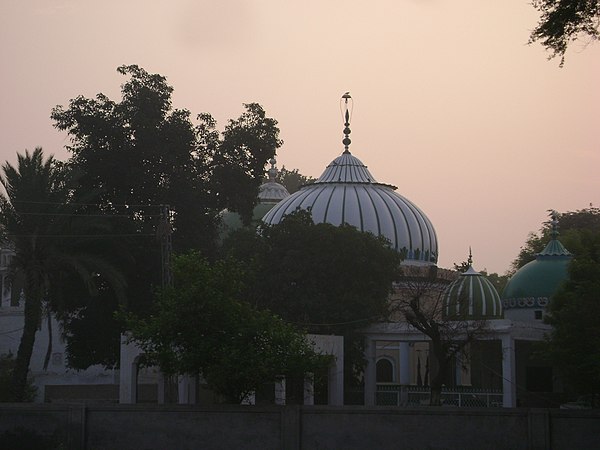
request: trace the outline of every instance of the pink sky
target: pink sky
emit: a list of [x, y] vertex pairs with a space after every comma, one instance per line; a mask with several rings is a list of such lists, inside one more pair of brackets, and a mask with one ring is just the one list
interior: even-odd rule
[[164, 74], [175, 89], [174, 106], [215, 115], [222, 129], [227, 119], [240, 115], [243, 102], [258, 102], [278, 121], [285, 144], [278, 154], [278, 165], [298, 169], [306, 175], [319, 176], [327, 164], [343, 151], [339, 97], [350, 90], [354, 103], [351, 152], [365, 163], [378, 181], [398, 185], [398, 192], [417, 204], [433, 222], [440, 242], [440, 267], [464, 260], [472, 245], [476, 268], [504, 273], [531, 231], [537, 231], [550, 208], [565, 211], [600, 205], [600, 44], [576, 43], [569, 48], [564, 69], [538, 45], [527, 46], [529, 33], [538, 19], [528, 0], [376, 0], [372, 2], [341, 0], [291, 2], [279, 0], [105, 0], [101, 2], [66, 0], [3, 0], [0, 4], [0, 153], [0, 160], [14, 161], [16, 152], [40, 146], [61, 159], [66, 158], [67, 135], [55, 131], [49, 118], [51, 108], [81, 94], [91, 97], [100, 91], [117, 100], [123, 78], [115, 72], [118, 65], [136, 63], [150, 72]]

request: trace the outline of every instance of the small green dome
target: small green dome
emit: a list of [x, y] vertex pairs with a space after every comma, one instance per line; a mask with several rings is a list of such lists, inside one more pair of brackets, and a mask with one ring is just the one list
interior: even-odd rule
[[499, 294], [491, 282], [484, 276], [469, 266], [468, 270], [461, 274], [459, 278], [449, 285], [444, 296], [444, 305], [442, 313], [443, 318], [447, 320], [476, 320], [499, 319], [503, 318], [503, 310]]
[[572, 253], [571, 255], [554, 235], [543, 251], [536, 255], [536, 259], [523, 266], [511, 277], [504, 290], [502, 296], [504, 308], [536, 308], [545, 307], [562, 282], [568, 278], [568, 266], [572, 258]]

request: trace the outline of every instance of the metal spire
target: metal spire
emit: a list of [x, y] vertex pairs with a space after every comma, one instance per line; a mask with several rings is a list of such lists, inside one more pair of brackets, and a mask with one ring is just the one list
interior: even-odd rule
[[268, 177], [270, 182], [275, 182], [278, 172], [278, 171], [276, 167], [276, 160], [274, 157], [269, 160], [270, 165], [271, 163], [271, 167], [268, 171]]
[[351, 140], [349, 136], [351, 132], [350, 127], [349, 129], [352, 114], [353, 106], [353, 100], [348, 91], [341, 98], [340, 103], [340, 107], [342, 115], [344, 122], [344, 138], [342, 142], [345, 148], [344, 153], [349, 153], [349, 145], [351, 144]]
[[469, 256], [467, 261], [470, 268], [471, 266], [472, 268], [472, 253], [471, 246], [469, 246]]

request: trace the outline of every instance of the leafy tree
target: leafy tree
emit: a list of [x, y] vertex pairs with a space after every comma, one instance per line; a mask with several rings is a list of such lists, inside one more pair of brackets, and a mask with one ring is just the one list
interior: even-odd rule
[[119, 289], [123, 284], [123, 280], [113, 268], [110, 255], [106, 254], [107, 246], [98, 230], [99, 222], [74, 214], [73, 206], [68, 203], [70, 191], [70, 180], [68, 171], [51, 157], [45, 160], [41, 148], [36, 148], [32, 154], [18, 155], [17, 168], [6, 162], [2, 167], [3, 175], [1, 182], [7, 194], [0, 194], [0, 219], [3, 226], [4, 238], [12, 247], [15, 253], [9, 268], [13, 282], [12, 291], [17, 292], [23, 291], [25, 300], [24, 311], [24, 327], [15, 362], [12, 380], [14, 400], [22, 402], [25, 398], [28, 371], [36, 334], [45, 306], [49, 310], [60, 308], [64, 303], [62, 288], [67, 274], [77, 274], [72, 280], [89, 289], [95, 288], [99, 283], [108, 282]]
[[[561, 241], [571, 253], [577, 254], [576, 248], [578, 245], [578, 230], [596, 230], [600, 229], [600, 208], [590, 206], [589, 208], [561, 213], [552, 212], [556, 217], [558, 229], [561, 231]], [[512, 264], [512, 270], [515, 271], [529, 262], [535, 259], [535, 255], [543, 250], [550, 238], [553, 226], [553, 217], [543, 223], [542, 227], [538, 233], [531, 233], [524, 245], [520, 250], [519, 254]]]
[[[280, 144], [275, 120], [268, 118], [260, 105], [250, 103], [238, 119], [230, 121], [222, 135], [216, 130], [216, 121], [208, 114], [201, 114], [197, 125], [192, 124], [190, 111], [173, 108], [171, 98], [173, 90], [164, 76], [149, 73], [136, 65], [120, 66], [117, 71], [128, 78], [121, 88], [121, 101], [115, 101], [102, 94], [92, 98], [79, 96], [71, 100], [67, 107], [56, 106], [51, 114], [55, 127], [68, 133], [71, 138], [69, 168], [81, 174], [79, 187], [72, 192], [73, 200], [78, 202], [83, 192], [87, 197], [83, 208], [87, 214], [110, 215], [113, 234], [121, 236], [119, 245], [130, 258], [119, 267], [128, 281], [126, 296], [128, 309], [143, 314], [149, 311], [154, 292], [161, 282], [161, 246], [155, 236], [164, 223], [161, 205], [169, 205], [173, 248], [177, 253], [195, 249], [208, 256], [214, 255], [217, 239], [218, 211], [225, 207], [245, 213], [252, 209], [264, 171], [264, 165]], [[69, 363], [82, 370], [94, 361], [112, 365], [116, 363], [119, 327], [108, 324], [106, 307], [91, 304], [84, 310], [65, 318], [65, 335], [68, 341]], [[106, 338], [95, 341], [107, 347], [90, 351], [82, 334], [92, 329], [85, 324], [107, 323], [100, 330]], [[108, 292], [103, 292], [103, 301], [115, 311], [119, 302]]]
[[384, 240], [349, 226], [336, 227], [329, 224], [314, 224], [310, 215], [305, 211], [299, 211], [286, 217], [280, 224], [264, 228], [259, 235], [242, 231], [234, 235], [223, 245], [227, 254], [245, 262], [248, 298], [255, 305], [272, 311], [287, 321], [314, 333], [343, 335], [345, 339], [345, 380], [349, 383], [356, 382], [363, 369], [363, 337], [359, 331], [371, 323], [385, 319], [388, 315], [389, 297], [401, 258]]
[[554, 327], [545, 345], [546, 352], [562, 374], [568, 388], [577, 395], [600, 394], [600, 285], [600, 230], [578, 230], [580, 245], [577, 250], [576, 256], [569, 266], [569, 278], [554, 296], [548, 308], [546, 321]]
[[530, 35], [530, 43], [541, 42], [544, 47], [551, 52], [550, 58], [560, 56], [560, 66], [564, 65], [564, 59], [568, 44], [584, 36], [591, 40], [598, 40], [598, 26], [600, 18], [600, 2], [596, 0], [534, 0], [532, 3], [535, 9], [539, 11], [541, 15], [539, 23]]
[[[11, 402], [14, 398], [11, 382], [12, 380], [12, 374], [14, 369], [15, 363], [14, 355], [11, 353], [0, 355], [0, 402]], [[34, 400], [37, 389], [32, 383], [32, 379], [28, 378], [23, 398], [24, 401], [32, 401]]]
[[441, 403], [441, 391], [443, 386], [448, 380], [450, 371], [454, 366], [455, 357], [467, 349], [470, 344], [476, 341], [488, 333], [486, 320], [474, 320], [465, 315], [445, 316], [443, 312], [445, 295], [450, 280], [438, 276], [437, 268], [430, 268], [426, 274], [416, 268], [403, 268], [404, 273], [397, 284], [397, 295], [394, 301], [394, 312], [400, 315], [409, 324], [430, 338], [430, 344], [432, 360], [430, 405], [438, 407]]
[[312, 177], [301, 174], [298, 169], [288, 170], [284, 165], [278, 172], [276, 179], [277, 182], [285, 186], [289, 193], [292, 194], [300, 189], [302, 186], [313, 183], [316, 179]]
[[[244, 223], [248, 225], [252, 218], [252, 213], [257, 201], [258, 189], [263, 180], [265, 163], [274, 156], [276, 149], [280, 147], [282, 142], [279, 138], [279, 131], [276, 120], [267, 117], [263, 108], [255, 103], [245, 105], [246, 111], [237, 120], [230, 120], [223, 133], [221, 139], [215, 138], [214, 134], [210, 134], [206, 142], [205, 148], [210, 148], [213, 155], [213, 176], [214, 190], [218, 192], [221, 206], [239, 213]], [[205, 114], [201, 117], [203, 121], [202, 130], [207, 131], [214, 130], [214, 120]]]
[[174, 262], [175, 287], [163, 289], [153, 308], [153, 314], [147, 318], [138, 318], [129, 314], [128, 322], [134, 338], [146, 352], [149, 363], [157, 363], [165, 373], [201, 374], [211, 388], [231, 402], [238, 403], [266, 382], [275, 381], [278, 376], [314, 371], [326, 361], [314, 353], [302, 334], [267, 311], [259, 311], [244, 301], [241, 268], [231, 260], [217, 262], [212, 265], [195, 253], [177, 257]]

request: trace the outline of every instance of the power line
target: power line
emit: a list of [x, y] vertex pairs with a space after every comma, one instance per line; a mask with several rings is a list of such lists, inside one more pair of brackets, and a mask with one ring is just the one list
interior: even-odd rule
[[97, 214], [75, 213], [49, 213], [27, 212], [23, 212], [15, 211], [16, 214], [21, 215], [46, 216], [58, 216], [81, 217], [120, 217], [133, 218], [131, 217], [140, 218], [155, 218], [162, 216], [159, 214], [152, 214], [148, 215], [144, 214], [142, 215], [138, 215], [134, 213], [130, 214]]
[[141, 233], [119, 234], [110, 234], [90, 234], [86, 235], [82, 234], [71, 234], [73, 235], [61, 234], [48, 235], [38, 234], [25, 235], [17, 234], [10, 234], [4, 235], [8, 238], [18, 237], [19, 238], [77, 238], [77, 237], [81, 238], [86, 237], [86, 238], [95, 237], [105, 237], [109, 238], [114, 237], [139, 237], [156, 236], [156, 233]]
[[58, 205], [65, 206], [91, 206], [108, 207], [106, 206], [115, 207], [127, 207], [125, 208], [134, 207], [153, 207], [160, 208], [163, 206], [159, 204], [119, 204], [110, 202], [102, 203], [88, 203], [66, 202], [48, 202], [36, 201], [14, 200], [10, 200], [11, 204], [19, 203], [32, 204]]

